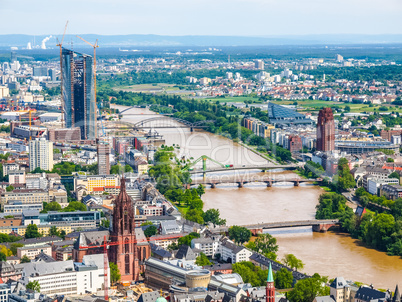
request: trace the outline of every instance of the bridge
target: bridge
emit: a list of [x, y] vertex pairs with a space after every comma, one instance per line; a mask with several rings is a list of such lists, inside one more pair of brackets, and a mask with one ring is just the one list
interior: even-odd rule
[[240, 177], [236, 177], [232, 179], [220, 177], [221, 178], [209, 178], [211, 179], [205, 178], [196, 180], [192, 180], [191, 184], [184, 185], [188, 188], [192, 185], [197, 185], [201, 184], [204, 185], [208, 185], [212, 188], [216, 188], [216, 185], [221, 184], [229, 184], [227, 183], [237, 184], [240, 189], [246, 184], [256, 182], [265, 183], [268, 187], [272, 187], [273, 184], [278, 183], [293, 183], [294, 186], [299, 186], [300, 183], [315, 182], [321, 182], [322, 180], [321, 178], [311, 179], [296, 178], [288, 179], [285, 178], [281, 179], [258, 177], [257, 175], [255, 178], [251, 177], [252, 178], [246, 177], [244, 178]]
[[293, 165], [291, 164], [289, 165], [247, 165], [228, 167], [224, 166], [213, 168], [201, 169], [203, 168], [190, 170], [188, 172], [191, 174], [207, 173], [218, 172], [227, 171], [248, 170], [263, 170], [261, 171], [277, 169], [293, 170], [297, 168], [297, 165]]
[[[133, 124], [133, 127], [139, 129], [143, 129], [166, 128], [189, 128], [192, 133], [194, 128], [206, 128], [208, 123], [212, 123], [216, 121], [212, 120], [207, 120], [194, 122], [190, 122], [182, 119], [163, 115], [161, 115], [156, 117], [143, 120]], [[174, 121], [180, 124], [176, 124], [172, 123], [173, 120]]]
[[[298, 227], [311, 226], [314, 232], [326, 232], [330, 227], [335, 226], [340, 224], [339, 219], [326, 219], [322, 220], [312, 220], [296, 221], [278, 222], [264, 223], [245, 225], [241, 225], [249, 230], [254, 234], [252, 235], [262, 234], [264, 229], [274, 229], [281, 228]], [[229, 228], [228, 226], [221, 226], [223, 227], [218, 227], [210, 230], [214, 233], [227, 232]]]

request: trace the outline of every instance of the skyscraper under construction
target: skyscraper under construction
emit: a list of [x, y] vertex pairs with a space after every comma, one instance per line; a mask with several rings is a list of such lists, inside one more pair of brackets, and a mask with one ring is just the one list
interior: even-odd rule
[[96, 123], [96, 105], [94, 91], [94, 75], [93, 58], [89, 55], [80, 53], [64, 48], [62, 50], [62, 88], [64, 107], [64, 113], [65, 127], [70, 128], [79, 127], [81, 131], [81, 139], [86, 140], [91, 140], [96, 139], [97, 124]]

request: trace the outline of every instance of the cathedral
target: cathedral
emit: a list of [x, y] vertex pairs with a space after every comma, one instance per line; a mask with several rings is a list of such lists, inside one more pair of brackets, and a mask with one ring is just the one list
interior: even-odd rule
[[106, 237], [106, 245], [109, 246], [108, 253], [109, 261], [117, 264], [121, 275], [121, 281], [124, 282], [138, 281], [140, 273], [144, 272], [144, 261], [150, 257], [151, 251], [148, 241], [141, 228], [135, 228], [135, 218], [134, 205], [131, 197], [126, 193], [125, 180], [123, 177], [121, 181], [120, 192], [114, 201], [113, 218], [110, 230], [94, 230], [81, 232], [74, 246], [73, 255], [74, 261], [80, 262], [83, 256], [89, 254], [96, 254], [103, 253], [104, 249], [105, 239]]

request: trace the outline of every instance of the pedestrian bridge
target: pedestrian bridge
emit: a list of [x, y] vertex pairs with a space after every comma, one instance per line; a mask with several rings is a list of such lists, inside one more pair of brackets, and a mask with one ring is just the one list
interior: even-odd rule
[[201, 174], [216, 172], [228, 171], [249, 170], [261, 170], [263, 171], [276, 169], [293, 170], [297, 168], [298, 166], [293, 164], [287, 165], [272, 165], [274, 164], [269, 165], [265, 164], [266, 165], [248, 165], [229, 167], [223, 167], [209, 168], [204, 171], [201, 167], [201, 169], [188, 170], [190, 174]]
[[[241, 225], [249, 230], [254, 234], [252, 235], [262, 234], [265, 229], [287, 228], [292, 227], [298, 227], [311, 226], [315, 232], [325, 232], [331, 227], [340, 224], [339, 219], [332, 219], [326, 220], [312, 220], [294, 221], [280, 222], [262, 223], [246, 225]], [[212, 232], [228, 232], [229, 226], [216, 227], [218, 228], [211, 229]]]

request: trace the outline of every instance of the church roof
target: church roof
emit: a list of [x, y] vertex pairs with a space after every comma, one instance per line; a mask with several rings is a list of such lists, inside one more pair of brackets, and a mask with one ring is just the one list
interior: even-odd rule
[[270, 262], [269, 264], [269, 269], [268, 273], [267, 282], [274, 282], [272, 270], [272, 266]]

